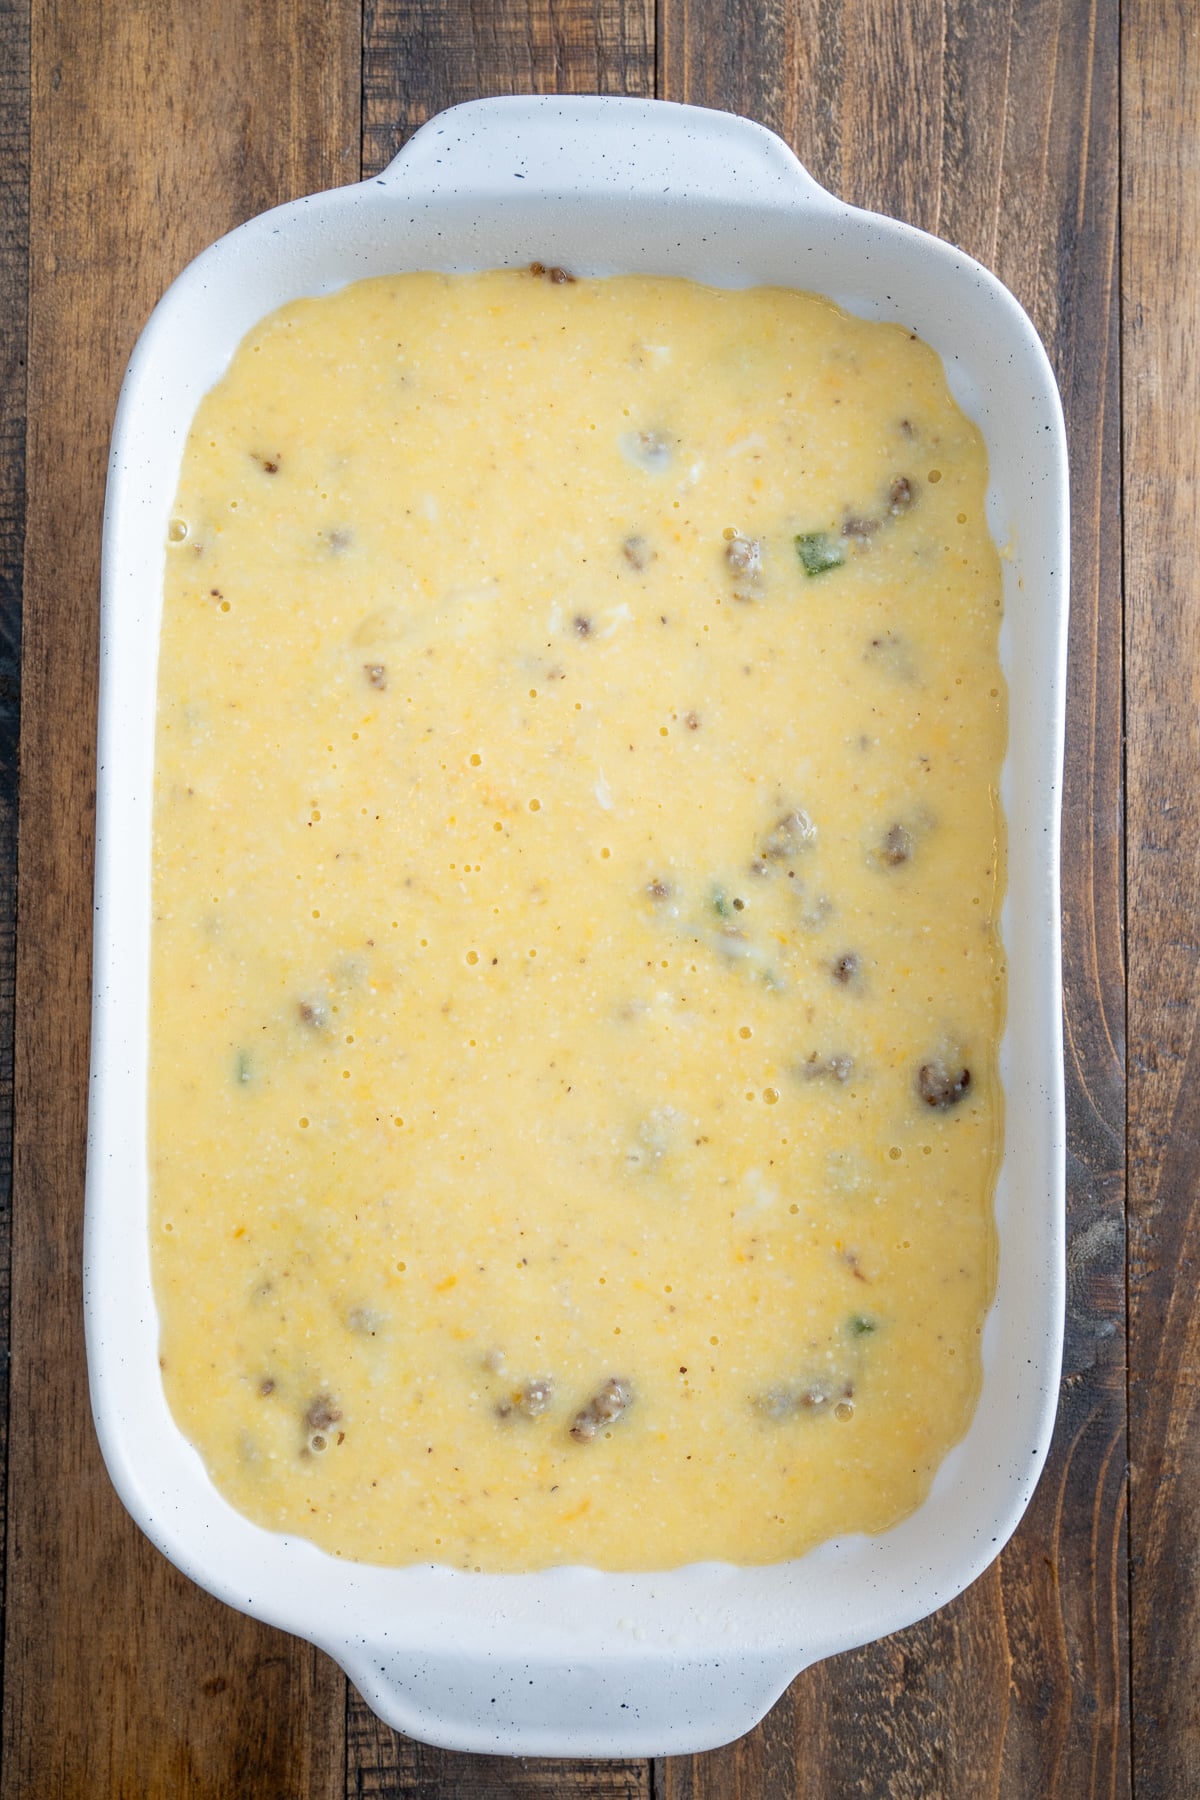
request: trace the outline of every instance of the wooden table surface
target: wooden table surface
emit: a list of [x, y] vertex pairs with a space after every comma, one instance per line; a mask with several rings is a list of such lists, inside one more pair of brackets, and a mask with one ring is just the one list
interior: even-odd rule
[[[0, 1445], [5, 1452], [3, 1800], [315, 1796], [654, 1796], [654, 1800], [1107, 1796], [1173, 1800], [1200, 1795], [1200, 1666], [1198, 1165], [1200, 1041], [1192, 1030], [1200, 939], [1197, 752], [1200, 658], [1196, 259], [1200, 236], [1200, 8], [1191, 0], [440, 0], [0, 0], [0, 1149], [6, 1204], [0, 1224], [0, 1306], [11, 1326]], [[1064, 867], [1069, 1220], [1068, 1320], [1060, 1415], [1048, 1467], [1023, 1525], [998, 1562], [956, 1603], [899, 1636], [806, 1672], [756, 1732], [723, 1752], [647, 1762], [572, 1764], [453, 1756], [384, 1729], [323, 1654], [229, 1611], [182, 1579], [139, 1535], [109, 1487], [90, 1425], [82, 1339], [80, 1257], [88, 1053], [98, 566], [106, 448], [121, 371], [151, 304], [189, 257], [263, 207], [377, 171], [427, 115], [477, 94], [573, 90], [666, 97], [740, 111], [775, 128], [834, 193], [950, 238], [999, 272], [1034, 317], [1062, 385], [1071, 447], [1074, 545]]]

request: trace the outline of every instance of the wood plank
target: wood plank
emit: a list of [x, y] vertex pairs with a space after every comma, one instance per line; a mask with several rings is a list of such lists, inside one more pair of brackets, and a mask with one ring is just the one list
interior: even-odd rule
[[[654, 0], [535, 0], [529, 5], [495, 5], [492, 0], [368, 0], [364, 34], [363, 171], [366, 176], [382, 169], [414, 130], [437, 111], [470, 98], [499, 93], [595, 92], [646, 96], [654, 93]], [[643, 1762], [592, 1763], [482, 1757], [439, 1751], [403, 1738], [379, 1721], [351, 1687], [347, 1720], [346, 1796], [453, 1796], [522, 1800], [539, 1795], [588, 1795], [615, 1800], [649, 1795], [649, 1766]]]
[[496, 0], [367, 0], [364, 33], [364, 106], [363, 165], [365, 175], [380, 171], [416, 128], [436, 112], [469, 99], [488, 95], [557, 92], [645, 95], [654, 94], [655, 0], [530, 0], [530, 4], [496, 4]]
[[1014, 1669], [1014, 1700], [1004, 1747], [1002, 1794], [1116, 1795], [1130, 1792], [1125, 1365], [1123, 831], [1119, 362], [1116, 246], [1119, 17], [1115, 0], [1068, 0], [1051, 8], [1021, 3], [1014, 14], [996, 268], [1027, 307], [1046, 344], [1063, 394], [1071, 461], [1073, 564], [1063, 851], [1063, 923], [1068, 1151], [1068, 1289], [1064, 1376], [1055, 1444], [1030, 1514], [1002, 1561], [1005, 1615]]
[[1025, 1522], [1001, 1560], [951, 1607], [894, 1638], [805, 1673], [760, 1730], [716, 1758], [670, 1759], [656, 1766], [656, 1794], [670, 1800], [715, 1800], [737, 1795], [952, 1797], [1121, 1794], [1129, 1792], [1124, 1478], [1122, 937], [1120, 545], [1115, 255], [1118, 17], [1114, 0], [953, 0], [898, 10], [886, 0], [808, 0], [794, 8], [753, 0], [720, 10], [665, 0], [659, 34], [663, 96], [748, 111], [784, 134], [816, 177], [851, 202], [894, 214], [953, 239], [997, 269], [1027, 307], [1047, 343], [1063, 390], [1072, 449], [1075, 557], [1064, 892], [1069, 1140], [1070, 1314], [1061, 1418], [1049, 1466]]
[[216, 1796], [334, 1795], [342, 1790], [344, 1681], [317, 1652], [243, 1619], [185, 1582], [143, 1539], [121, 1509], [102, 1468], [89, 1417], [81, 1338], [80, 1237], [86, 1095], [98, 565], [104, 462], [120, 374], [151, 303], [184, 262], [211, 238], [267, 204], [359, 173], [358, 19], [313, 0], [216, 0], [202, 9], [174, 0], [150, 7], [100, 0], [69, 6], [34, 0], [32, 48], [31, 305], [20, 890], [13, 1306], [11, 1513], [6, 1662], [4, 1796]]
[[649, 1769], [644, 1761], [599, 1761], [470, 1755], [444, 1752], [386, 1729], [355, 1694], [348, 1722], [346, 1800], [467, 1800], [650, 1800]]
[[[939, 158], [943, 119], [943, 20], [940, 0], [916, 0], [902, 8], [880, 0], [733, 0], [722, 8], [699, 5], [693, 0], [663, 0], [659, 31], [660, 97], [739, 112], [768, 126], [787, 140], [819, 181], [853, 203], [894, 213], [927, 229], [936, 229], [941, 170]], [[990, 2], [976, 9], [986, 18]]]
[[[21, 622], [25, 516], [26, 367], [28, 277], [29, 25], [27, 8], [0, 0], [0, 1360], [0, 1547], [6, 1546], [8, 1415], [8, 1362], [11, 1324], [10, 1287], [13, 1102], [13, 1051], [16, 914], [17, 803]], [[0, 1559], [0, 1639], [3, 1632], [3, 1563]]]
[[1194, 402], [1200, 375], [1200, 292], [1195, 275], [1200, 216], [1200, 83], [1195, 8], [1184, 1], [1135, 0], [1124, 8], [1122, 269], [1128, 688], [1130, 1187], [1130, 1387], [1133, 1697], [1135, 1781], [1145, 1800], [1200, 1792], [1200, 1518], [1194, 1477], [1200, 1458], [1200, 1320], [1194, 1299], [1200, 1243], [1200, 1034], [1196, 1029], [1200, 944], [1200, 802], [1195, 774], [1200, 763], [1200, 614], [1196, 602], [1196, 571], [1200, 564], [1200, 435]]

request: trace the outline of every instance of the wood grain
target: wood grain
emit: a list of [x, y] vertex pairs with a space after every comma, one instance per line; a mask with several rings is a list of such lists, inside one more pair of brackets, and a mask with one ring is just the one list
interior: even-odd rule
[[443, 108], [485, 95], [544, 93], [654, 94], [655, 0], [534, 0], [498, 5], [495, 0], [366, 0], [364, 27], [363, 114], [363, 165], [366, 175], [380, 171], [419, 125]]
[[666, 0], [659, 37], [664, 96], [748, 111], [787, 136], [812, 173], [845, 198], [948, 236], [993, 265], [1025, 303], [1048, 346], [1064, 395], [1073, 456], [1075, 560], [1064, 896], [1070, 1157], [1071, 1316], [1060, 1424], [1049, 1466], [1026, 1521], [999, 1563], [952, 1606], [894, 1639], [806, 1672], [759, 1731], [716, 1758], [669, 1759], [658, 1766], [656, 1792], [670, 1800], [712, 1800], [729, 1795], [956, 1797], [1119, 1794], [1129, 1792], [1124, 1455], [1123, 1137], [1120, 546], [1116, 274], [1117, 6], [1080, 0], [986, 8], [956, 0], [899, 9], [887, 0], [819, 0], [791, 9], [763, 0], [723, 10]]
[[[1121, 516], [1117, 234], [1118, 14], [1115, 3], [1065, 5], [1046, 39], [1024, 30], [1015, 36], [1009, 77], [1014, 101], [1006, 135], [1007, 192], [1017, 204], [1011, 227], [998, 238], [998, 270], [1025, 301], [1048, 347], [1064, 397], [1071, 465], [1073, 564], [1063, 849], [1063, 923], [1068, 1151], [1068, 1290], [1063, 1389], [1055, 1445], [1025, 1528], [1002, 1563], [1010, 1618], [1025, 1613], [1015, 1656], [1024, 1698], [1005, 1749], [1010, 1792], [1117, 1794], [1129, 1792], [1127, 1461], [1124, 1250], [1125, 1118]], [[1051, 75], [1036, 109], [1028, 105], [1031, 81], [1048, 64]]]
[[1138, 0], [1126, 8], [1123, 68], [1123, 179], [1124, 415], [1128, 678], [1130, 1286], [1131, 1328], [1130, 1382], [1133, 1712], [1138, 1794], [1148, 1800], [1200, 1792], [1200, 1514], [1195, 1473], [1200, 1462], [1200, 1318], [1195, 1299], [1200, 1239], [1200, 1035], [1196, 1032], [1200, 918], [1200, 614], [1195, 600], [1200, 554], [1200, 434], [1195, 406], [1200, 379], [1200, 301], [1195, 274], [1200, 215], [1200, 69], [1193, 6]]
[[104, 461], [120, 375], [144, 315], [183, 262], [213, 237], [266, 204], [358, 173], [358, 38], [346, 14], [331, 22], [317, 0], [255, 6], [105, 3], [63, 7], [37, 0], [32, 12], [31, 307], [20, 865], [19, 1027], [17, 1036], [11, 1467], [3, 1790], [5, 1796], [332, 1795], [341, 1789], [344, 1683], [311, 1649], [244, 1620], [191, 1586], [149, 1547], [120, 1508], [101, 1465], [89, 1417], [81, 1335], [80, 1244], [88, 1033], [98, 556]]
[[349, 1716], [347, 1740], [347, 1800], [491, 1800], [651, 1800], [649, 1766], [643, 1761], [593, 1761], [500, 1757], [445, 1752], [386, 1730], [360, 1700]]
[[[16, 928], [17, 803], [21, 622], [25, 508], [26, 371], [28, 275], [29, 34], [27, 12], [5, 1], [0, 4], [0, 1474], [6, 1468], [8, 1443], [8, 1375], [11, 1328], [10, 1291], [13, 1099], [12, 1069]], [[3, 1630], [3, 1549], [7, 1539], [6, 1494], [0, 1481], [0, 1636]]]
[[1049, 350], [1064, 398], [1071, 461], [1073, 566], [1063, 851], [1063, 915], [1068, 1147], [1068, 1297], [1062, 1399], [1051, 1459], [1027, 1520], [1002, 1562], [1019, 1697], [1005, 1747], [1005, 1793], [1100, 1794], [1129, 1792], [1124, 1239], [1124, 1046], [1120, 411], [1116, 244], [1118, 21], [1116, 5], [1083, 3], [1018, 17], [1009, 66], [1010, 106], [1004, 146], [1006, 213], [997, 237], [996, 269], [1026, 304]]

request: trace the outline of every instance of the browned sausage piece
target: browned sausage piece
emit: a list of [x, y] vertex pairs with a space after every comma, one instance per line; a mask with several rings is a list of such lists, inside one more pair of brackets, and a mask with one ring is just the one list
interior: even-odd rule
[[576, 1416], [570, 1428], [570, 1435], [576, 1442], [591, 1442], [602, 1426], [616, 1420], [632, 1405], [633, 1395], [630, 1383], [624, 1378], [610, 1377]]
[[816, 827], [810, 817], [802, 809], [796, 808], [782, 815], [776, 822], [762, 849], [762, 856], [770, 861], [784, 861], [790, 859], [813, 842], [816, 836]]
[[796, 1383], [780, 1383], [753, 1397], [751, 1403], [755, 1411], [772, 1422], [781, 1422], [798, 1416], [820, 1414], [839, 1402], [853, 1398], [854, 1381], [841, 1373], [826, 1375]]
[[342, 1418], [342, 1413], [335, 1400], [327, 1394], [317, 1395], [310, 1404], [304, 1416], [304, 1426], [310, 1432], [323, 1432]]
[[[307, 1446], [301, 1455], [324, 1452], [328, 1446], [327, 1431], [342, 1418], [342, 1412], [336, 1401], [326, 1393], [314, 1398], [305, 1412], [303, 1423], [307, 1436]], [[344, 1432], [338, 1435], [339, 1444], [344, 1438]]]
[[497, 1404], [496, 1411], [500, 1418], [509, 1418], [514, 1412], [530, 1419], [539, 1417], [549, 1409], [553, 1401], [554, 1385], [550, 1376], [530, 1378], [511, 1394]]
[[762, 549], [758, 540], [736, 535], [726, 543], [725, 555], [731, 573], [744, 581], [755, 583], [760, 579], [762, 570]]
[[818, 1052], [813, 1052], [801, 1067], [801, 1072], [807, 1080], [826, 1079], [845, 1084], [854, 1070], [854, 1058], [847, 1053], [843, 1052], [834, 1053], [822, 1059]]
[[966, 1094], [971, 1084], [970, 1069], [964, 1066], [956, 1070], [938, 1056], [923, 1064], [917, 1073], [917, 1088], [922, 1100], [930, 1107], [939, 1110], [947, 1110], [960, 1102]]
[[896, 823], [885, 833], [880, 848], [881, 859], [889, 867], [897, 867], [909, 861], [913, 852], [913, 843], [911, 835], [904, 825]]

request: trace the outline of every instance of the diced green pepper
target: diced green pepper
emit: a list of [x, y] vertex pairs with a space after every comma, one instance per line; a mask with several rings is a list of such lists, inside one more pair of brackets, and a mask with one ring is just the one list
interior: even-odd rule
[[711, 895], [711, 905], [714, 912], [718, 917], [724, 919], [731, 916], [731, 907], [723, 892], [719, 889], [714, 888]]
[[848, 1323], [852, 1335], [858, 1337], [874, 1333], [877, 1329], [877, 1322], [868, 1316], [862, 1315], [853, 1315]]
[[249, 1084], [252, 1078], [252, 1067], [249, 1053], [243, 1049], [237, 1052], [235, 1060], [235, 1078], [238, 1084]]
[[842, 565], [845, 560], [845, 549], [839, 539], [827, 532], [814, 532], [797, 536], [795, 541], [798, 554], [807, 577], [811, 578]]

